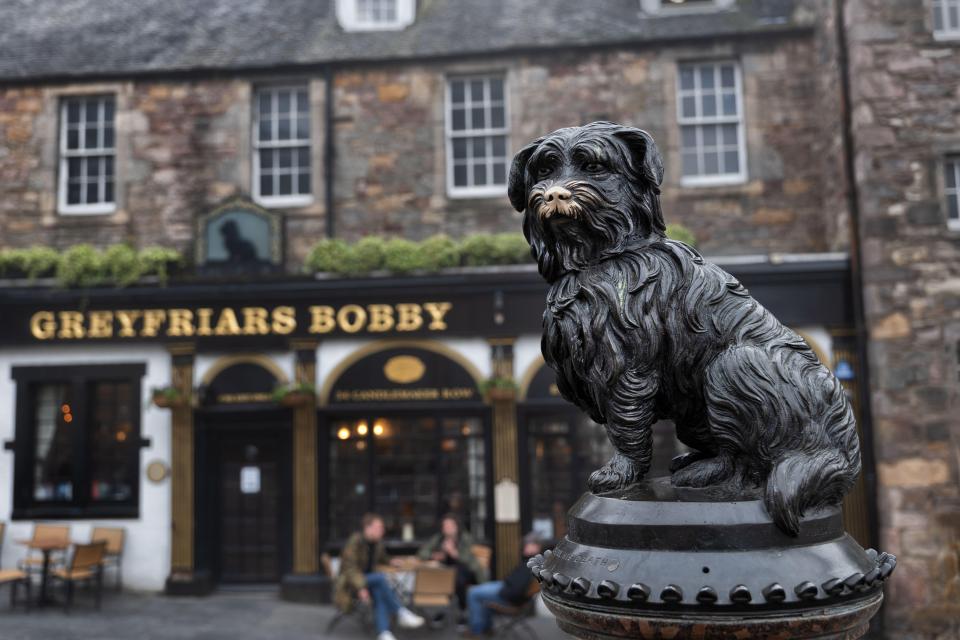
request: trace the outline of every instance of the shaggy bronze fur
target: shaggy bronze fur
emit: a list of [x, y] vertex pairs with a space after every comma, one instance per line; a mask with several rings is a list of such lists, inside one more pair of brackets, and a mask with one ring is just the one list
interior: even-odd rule
[[643, 131], [602, 121], [579, 127], [560, 129], [525, 146], [514, 158], [509, 179], [509, 197], [516, 210], [524, 212], [523, 229], [543, 277], [550, 283], [544, 320], [543, 356], [556, 372], [560, 393], [604, 426], [617, 454], [588, 480], [594, 494], [618, 489], [645, 476], [651, 461], [651, 426], [659, 419], [673, 419], [679, 440], [695, 451], [674, 460], [672, 481], [676, 486], [701, 487], [723, 484], [761, 487], [768, 511], [781, 529], [796, 536], [804, 510], [841, 502], [860, 470], [859, 446], [853, 415], [843, 388], [803, 340], [762, 307], [732, 275], [705, 261], [692, 247], [667, 239], [658, 195], [664, 168], [653, 138]]

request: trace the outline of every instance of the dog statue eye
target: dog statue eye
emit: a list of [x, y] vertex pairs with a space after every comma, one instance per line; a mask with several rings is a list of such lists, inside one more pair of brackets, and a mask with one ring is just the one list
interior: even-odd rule
[[596, 162], [589, 162], [584, 165], [584, 170], [590, 173], [600, 173], [605, 171], [606, 167], [602, 163]]
[[536, 174], [538, 178], [544, 178], [552, 174], [554, 170], [553, 166], [549, 164], [544, 164], [546, 165], [542, 165], [537, 169]]

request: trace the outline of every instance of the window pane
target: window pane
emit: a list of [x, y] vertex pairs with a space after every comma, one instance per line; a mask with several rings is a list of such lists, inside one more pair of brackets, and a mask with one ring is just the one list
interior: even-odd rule
[[727, 92], [723, 94], [723, 115], [737, 115], [736, 93]]
[[291, 137], [291, 122], [289, 118], [283, 117], [278, 118], [277, 137], [278, 140], [289, 140]]
[[474, 180], [474, 185], [479, 186], [485, 186], [487, 183], [487, 179], [486, 164], [477, 164], [473, 166]]
[[97, 203], [100, 201], [98, 193], [99, 189], [99, 185], [98, 182], [88, 182], [86, 186], [86, 203]]
[[357, 436], [357, 428], [362, 422], [365, 430], [369, 429], [365, 420], [333, 420], [331, 424], [330, 442], [329, 503], [330, 540], [342, 541], [359, 528], [362, 515], [370, 509], [369, 502], [371, 494], [369, 483], [369, 454], [368, 437]]
[[486, 486], [486, 456], [482, 423], [478, 417], [463, 418], [451, 417], [443, 419], [439, 445], [440, 453], [438, 485], [443, 488], [436, 514], [449, 513], [457, 515], [463, 527], [477, 540], [489, 540], [486, 528], [487, 515]]
[[258, 100], [258, 109], [260, 119], [270, 117], [272, 109], [272, 93], [265, 90], [259, 91]]
[[487, 124], [486, 123], [484, 109], [480, 106], [475, 108], [471, 109], [471, 128], [476, 129], [481, 129], [486, 128]]
[[108, 98], [104, 98], [104, 122], [112, 126], [114, 118], [115, 108], [115, 100], [109, 96]]
[[696, 101], [694, 96], [682, 97], [682, 116], [686, 118], [696, 118]]
[[297, 129], [294, 137], [303, 140], [309, 139], [310, 135], [309, 130], [309, 118], [306, 116], [302, 116], [297, 118]]
[[494, 136], [490, 138], [492, 145], [492, 156], [497, 157], [506, 157], [506, 136]]
[[724, 165], [723, 169], [724, 173], [739, 173], [739, 154], [737, 150], [723, 152], [723, 157], [724, 161]]
[[278, 149], [279, 163], [279, 168], [290, 168], [292, 165], [292, 149]]
[[87, 126], [85, 130], [83, 146], [87, 149], [94, 149], [99, 147], [98, 140], [98, 128]]
[[100, 382], [92, 385], [92, 413], [88, 431], [90, 451], [90, 499], [94, 501], [107, 502], [128, 501], [134, 498], [134, 487], [138, 471], [134, 453], [137, 446], [134, 428], [134, 413], [140, 409], [131, 383]]
[[260, 196], [273, 196], [273, 185], [272, 174], [266, 173], [262, 173], [260, 177]]
[[725, 88], [735, 88], [735, 76], [734, 67], [730, 65], [723, 65], [721, 68], [721, 86]]
[[493, 184], [501, 185], [506, 184], [506, 167], [505, 163], [498, 163], [493, 163], [493, 178], [492, 180]]
[[935, 32], [943, 30], [943, 16], [942, 11], [943, 11], [941, 3], [935, 1], [933, 5], [933, 27]]
[[79, 149], [79, 130], [75, 128], [69, 128], [67, 131], [67, 149]]
[[472, 152], [471, 155], [474, 158], [481, 158], [485, 157], [485, 145], [486, 139], [481, 137], [476, 138], [472, 138], [471, 141]]
[[703, 145], [706, 147], [715, 147], [717, 144], [717, 127], [708, 125], [702, 127], [702, 135]]
[[464, 93], [464, 81], [460, 80], [452, 80], [450, 84], [451, 92], [451, 103], [463, 103], [465, 98]]
[[88, 124], [96, 124], [99, 120], [99, 109], [101, 102], [101, 100], [97, 98], [89, 98], [85, 100], [85, 120]]
[[956, 31], [960, 26], [960, 4], [954, 3], [948, 7], [949, 31]]
[[491, 107], [491, 122], [490, 126], [493, 128], [500, 128], [504, 127], [505, 123], [505, 113], [503, 107]]
[[112, 125], [110, 125], [105, 127], [103, 131], [104, 134], [103, 138], [103, 147], [111, 150], [114, 146], [114, 129]]
[[69, 158], [67, 161], [68, 180], [74, 180], [81, 177], [82, 161], [80, 158]]
[[715, 68], [711, 65], [708, 65], [700, 67], [700, 87], [704, 90], [710, 90], [715, 87], [714, 76]]
[[373, 437], [374, 511], [384, 516], [388, 538], [400, 539], [412, 537], [417, 540], [423, 540], [434, 533], [441, 504], [438, 482], [439, 447], [437, 421], [430, 417], [383, 417], [375, 419], [371, 432], [376, 434], [378, 425], [382, 429], [381, 434]]
[[73, 434], [80, 425], [75, 420], [69, 386], [64, 384], [43, 384], [35, 386], [34, 397], [34, 428], [35, 442], [34, 449], [33, 498], [38, 501], [71, 501], [74, 497], [74, 459]]
[[110, 203], [114, 202], [114, 185], [112, 179], [108, 179], [105, 183], [105, 190], [104, 201]]
[[456, 138], [452, 140], [453, 158], [456, 160], [465, 159], [467, 155], [467, 139], [463, 138]]
[[100, 173], [100, 157], [88, 157], [87, 160], [87, 176], [89, 179], [96, 180]]
[[952, 220], [956, 220], [960, 219], [960, 195], [956, 194], [948, 198], [948, 219]]
[[290, 92], [286, 90], [277, 91], [278, 111], [280, 115], [288, 115], [291, 107], [291, 99]]
[[309, 113], [309, 103], [307, 91], [306, 89], [301, 89], [296, 91], [297, 103], [297, 109], [300, 114], [305, 114]]
[[298, 193], [304, 195], [311, 193], [310, 176], [309, 172], [302, 172], [298, 174]]
[[960, 162], [946, 162], [944, 166], [945, 176], [945, 182], [947, 189], [957, 188], [957, 171], [960, 166]]
[[269, 141], [272, 137], [272, 121], [266, 117], [261, 117], [259, 121], [258, 132], [258, 138], [262, 141]]
[[694, 90], [694, 68], [687, 66], [680, 68], [680, 86], [681, 90]]
[[691, 149], [695, 150], [697, 145], [697, 141], [696, 128], [693, 126], [686, 126], [681, 128], [682, 145], [683, 149]]
[[713, 117], [717, 115], [717, 111], [716, 96], [712, 94], [703, 95], [702, 104], [702, 116], [707, 117]]
[[493, 101], [503, 101], [504, 97], [504, 90], [502, 78], [491, 78], [489, 82], [490, 90], [490, 99]]
[[103, 156], [104, 166], [104, 172], [106, 176], [111, 177], [114, 175], [113, 164], [113, 156]]
[[704, 163], [704, 174], [709, 175], [719, 174], [719, 155], [715, 152], [705, 152], [703, 157]]
[[482, 102], [484, 98], [483, 91], [484, 81], [478, 79], [470, 81], [470, 99], [474, 102]]
[[682, 154], [683, 166], [683, 175], [688, 176], [693, 176], [699, 174], [697, 155], [695, 151], [686, 151]]
[[277, 195], [292, 195], [292, 178], [291, 174], [281, 174], [279, 177], [279, 184], [278, 191]]
[[67, 102], [67, 122], [70, 124], [77, 124], [80, 120], [80, 100], [71, 100]]
[[274, 159], [274, 151], [270, 149], [264, 149], [259, 151], [260, 164], [261, 172], [272, 170]]
[[467, 168], [465, 164], [458, 164], [454, 166], [454, 186], [461, 187], [468, 186], [467, 177]]
[[457, 131], [466, 129], [466, 121], [465, 110], [461, 109], [454, 109], [452, 112], [452, 129]]
[[738, 125], [732, 124], [727, 124], [721, 126], [723, 144], [728, 145], [738, 145]]
[[67, 191], [67, 204], [81, 204], [81, 183], [77, 182], [72, 182], [68, 184]]
[[309, 148], [304, 147], [296, 149], [296, 159], [298, 167], [302, 170], [310, 168]]

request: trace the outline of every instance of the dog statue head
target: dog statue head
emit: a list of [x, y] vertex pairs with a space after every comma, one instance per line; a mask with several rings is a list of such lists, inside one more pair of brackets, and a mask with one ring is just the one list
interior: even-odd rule
[[566, 272], [579, 270], [620, 253], [629, 245], [664, 236], [665, 226], [659, 203], [659, 188], [663, 174], [661, 154], [651, 136], [644, 131], [607, 122], [594, 122], [580, 127], [563, 128], [534, 141], [519, 151], [513, 159], [508, 184], [508, 196], [515, 209], [524, 213], [523, 230], [543, 277], [550, 283]]

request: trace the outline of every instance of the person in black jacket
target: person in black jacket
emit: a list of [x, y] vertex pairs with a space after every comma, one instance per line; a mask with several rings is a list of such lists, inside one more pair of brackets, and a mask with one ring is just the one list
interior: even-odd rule
[[527, 560], [541, 552], [542, 545], [537, 535], [531, 532], [523, 538], [522, 562], [501, 581], [488, 582], [471, 587], [466, 595], [469, 615], [469, 635], [473, 637], [491, 633], [494, 613], [487, 607], [488, 603], [517, 606], [525, 604], [529, 599], [531, 582], [535, 579], [526, 564]]

